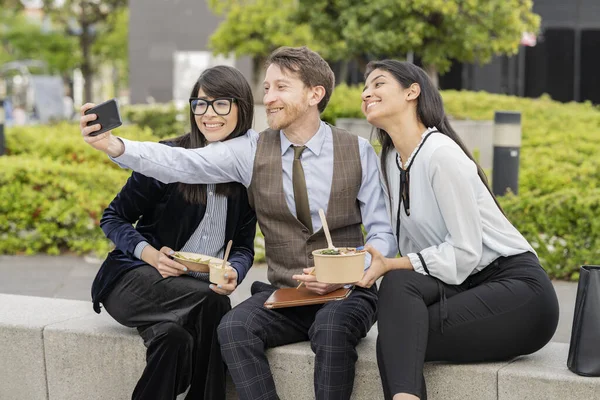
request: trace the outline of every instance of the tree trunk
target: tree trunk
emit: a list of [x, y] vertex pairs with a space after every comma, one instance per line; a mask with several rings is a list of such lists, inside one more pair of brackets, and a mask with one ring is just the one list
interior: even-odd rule
[[266, 58], [262, 56], [254, 56], [252, 59], [252, 80], [251, 85], [253, 93], [254, 99], [255, 104], [263, 104], [264, 91], [263, 87], [263, 83], [266, 69], [264, 65]]
[[439, 78], [436, 66], [430, 64], [425, 67], [425, 70], [430, 78], [434, 86], [434, 87], [439, 89]]
[[339, 74], [338, 81], [339, 84], [343, 83], [347, 83], [349, 71], [348, 65], [349, 61], [343, 60], [341, 61], [340, 62], [340, 70]]
[[80, 37], [80, 45], [82, 53], [82, 61], [81, 70], [84, 80], [84, 102], [91, 102], [92, 100], [93, 66], [92, 68], [91, 51], [92, 39], [89, 31], [90, 27], [82, 24], [82, 33]]
[[118, 66], [116, 62], [112, 62], [112, 69], [113, 89], [113, 97], [119, 99], [120, 91], [120, 75]]

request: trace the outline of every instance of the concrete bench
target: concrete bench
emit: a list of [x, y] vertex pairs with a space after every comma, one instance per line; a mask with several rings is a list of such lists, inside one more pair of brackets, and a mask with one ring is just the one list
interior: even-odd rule
[[[134, 386], [145, 365], [145, 348], [141, 339], [134, 330], [120, 326], [104, 312], [100, 316], [94, 313], [89, 302], [0, 294], [0, 399], [23, 400], [105, 399], [110, 400], [129, 399]], [[600, 378], [586, 378], [575, 375], [566, 369], [567, 344], [551, 343], [539, 352], [509, 362], [462, 365], [439, 363], [428, 363], [425, 370], [430, 400], [471, 399], [475, 400], [499, 399], [503, 400], [540, 399], [600, 399]], [[304, 400], [314, 398], [312, 385], [314, 358], [308, 343], [298, 343], [269, 350], [268, 355], [280, 397], [284, 399]], [[376, 333], [373, 329], [360, 344], [353, 399], [383, 399], [375, 354]], [[234, 388], [230, 387], [230, 398], [235, 400]]]

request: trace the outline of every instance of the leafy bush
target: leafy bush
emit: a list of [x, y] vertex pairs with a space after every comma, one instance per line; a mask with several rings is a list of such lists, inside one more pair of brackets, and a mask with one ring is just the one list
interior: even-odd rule
[[341, 84], [336, 86], [329, 101], [328, 105], [321, 115], [321, 119], [334, 125], [337, 118], [364, 118], [361, 108], [361, 98], [362, 88], [358, 87], [350, 87], [345, 84]]
[[5, 254], [25, 253], [30, 254], [41, 252], [56, 254], [66, 251], [105, 254], [111, 245], [99, 228], [99, 221], [102, 212], [123, 184], [129, 174], [126, 170], [104, 168], [97, 168], [97, 164], [85, 163], [74, 165], [66, 164], [47, 158], [37, 158], [26, 155], [0, 157], [0, 213], [4, 218], [0, 219], [0, 253]]
[[185, 111], [180, 111], [171, 103], [167, 104], [141, 105], [131, 105], [122, 107], [121, 111], [124, 119], [143, 128], [149, 128], [156, 137], [163, 138], [176, 137], [189, 131], [189, 119], [186, 107]]
[[[94, 163], [119, 167], [109, 160], [106, 155], [93, 149], [83, 141], [80, 133], [79, 126], [71, 123], [62, 123], [54, 125], [45, 125], [32, 127], [28, 126], [20, 126], [8, 128], [6, 138], [7, 155], [26, 155], [37, 158], [47, 158], [69, 164]], [[157, 137], [153, 136], [149, 129], [141, 129], [136, 126], [124, 126], [115, 131], [116, 134], [132, 140], [149, 141], [158, 141]]]
[[[571, 103], [565, 104], [553, 101], [548, 96], [532, 99], [490, 94], [483, 92], [443, 91], [442, 95], [447, 113], [456, 119], [493, 120], [495, 111], [520, 111], [522, 115], [522, 144], [519, 177], [519, 196], [507, 195], [499, 199], [510, 220], [534, 246], [544, 266], [552, 277], [563, 279], [577, 279], [580, 265], [600, 262], [600, 221], [597, 217], [600, 203], [600, 148], [600, 110], [589, 103]], [[360, 108], [362, 87], [339, 86], [340, 92], [337, 87], [323, 116], [330, 122], [335, 123], [336, 118], [363, 118]]]
[[[521, 155], [519, 196], [508, 195], [499, 199], [509, 218], [536, 249], [544, 266], [552, 277], [563, 279], [577, 279], [579, 265], [600, 262], [600, 169], [600, 111], [589, 104], [558, 103], [545, 96], [538, 99], [528, 99], [483, 93], [444, 91], [443, 95], [447, 113], [458, 119], [492, 120], [495, 110], [509, 110], [522, 112], [523, 139]], [[76, 125], [62, 124], [56, 126], [16, 127], [7, 130], [7, 148], [9, 156], [0, 157], [0, 215], [7, 217], [0, 219], [0, 254], [47, 252], [56, 254], [62, 251], [105, 253], [111, 246], [98, 227], [100, 214], [124, 183], [129, 173], [116, 166], [101, 153], [92, 149], [83, 142]], [[185, 131], [173, 108], [161, 106], [133, 106], [125, 113], [129, 120], [138, 122], [146, 127], [126, 126], [118, 129], [118, 134], [129, 139], [157, 141], [159, 136], [174, 136]], [[362, 88], [339, 85], [322, 117], [333, 124], [340, 117], [361, 117], [360, 96]], [[255, 240], [257, 262], [264, 261], [264, 241], [259, 231]]]
[[509, 195], [499, 199], [510, 220], [530, 242], [537, 252], [542, 264], [551, 277], [561, 279], [570, 279], [577, 280], [579, 276], [579, 266], [589, 264], [598, 264], [600, 260], [600, 220], [598, 216], [600, 212], [600, 188], [592, 188], [584, 192], [576, 188], [568, 188], [552, 193], [540, 196], [527, 192], [518, 196]]
[[[0, 254], [33, 254], [38, 253], [59, 254], [63, 252], [82, 254], [92, 253], [102, 259], [113, 246], [99, 227], [99, 221], [104, 210], [121, 188], [131, 172], [122, 169], [108, 159], [104, 154], [93, 149], [82, 140], [78, 125], [63, 123], [55, 125], [11, 128], [7, 130], [6, 144], [8, 156], [0, 157], [0, 216]], [[116, 133], [128, 139], [146, 141], [159, 141], [149, 130], [132, 125], [120, 128]], [[264, 262], [264, 241], [259, 233], [256, 239], [256, 262]]]

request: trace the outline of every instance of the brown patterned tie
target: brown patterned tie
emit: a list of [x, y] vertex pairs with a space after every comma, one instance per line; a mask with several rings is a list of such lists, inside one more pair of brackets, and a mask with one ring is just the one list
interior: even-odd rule
[[292, 176], [293, 189], [296, 208], [297, 219], [306, 226], [312, 234], [313, 231], [312, 223], [307, 192], [306, 183], [304, 172], [301, 162], [300, 157], [302, 153], [306, 148], [306, 146], [292, 146], [294, 152], [294, 156]]

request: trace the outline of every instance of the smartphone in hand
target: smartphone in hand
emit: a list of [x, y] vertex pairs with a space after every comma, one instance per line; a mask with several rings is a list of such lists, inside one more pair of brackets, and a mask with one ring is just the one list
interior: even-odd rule
[[88, 122], [87, 126], [98, 124], [100, 124], [101, 128], [100, 130], [89, 134], [89, 136], [95, 136], [118, 127], [122, 125], [122, 121], [119, 112], [117, 103], [115, 99], [111, 99], [100, 104], [84, 112], [86, 115], [91, 114], [96, 114], [98, 119]]

